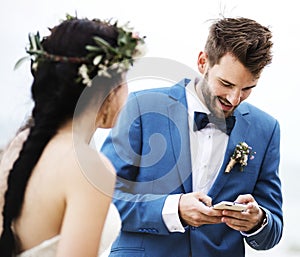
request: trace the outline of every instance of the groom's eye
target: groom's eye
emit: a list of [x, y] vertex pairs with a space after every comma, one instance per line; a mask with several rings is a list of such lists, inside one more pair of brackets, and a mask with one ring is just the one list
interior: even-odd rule
[[241, 90], [246, 91], [250, 90], [256, 86], [257, 85], [253, 85], [253, 86], [246, 87]]
[[231, 88], [235, 85], [227, 81], [225, 81], [221, 79], [219, 79], [219, 84], [220, 82], [221, 86], [229, 88]]

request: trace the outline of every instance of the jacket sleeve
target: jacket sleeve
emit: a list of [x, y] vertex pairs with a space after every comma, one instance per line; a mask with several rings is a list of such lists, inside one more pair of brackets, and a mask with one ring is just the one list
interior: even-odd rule
[[250, 247], [259, 250], [265, 250], [274, 247], [280, 240], [282, 236], [283, 225], [282, 204], [281, 182], [280, 182], [278, 169], [279, 165], [280, 151], [280, 131], [278, 122], [276, 121], [273, 132], [266, 150], [259, 178], [254, 191], [254, 197], [260, 206], [264, 207], [268, 220], [268, 224], [263, 229], [263, 230], [256, 234], [245, 238]]

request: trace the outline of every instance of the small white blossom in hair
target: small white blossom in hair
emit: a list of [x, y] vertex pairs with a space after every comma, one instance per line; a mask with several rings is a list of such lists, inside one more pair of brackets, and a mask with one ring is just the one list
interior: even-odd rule
[[107, 66], [103, 65], [104, 64], [100, 64], [98, 65], [99, 69], [97, 73], [98, 76], [102, 76], [106, 77], [111, 78], [111, 74], [109, 74]]
[[78, 73], [81, 77], [82, 79], [82, 83], [88, 86], [89, 88], [92, 84], [92, 81], [89, 76], [88, 73], [88, 69], [86, 65], [84, 64], [82, 64], [79, 68]]

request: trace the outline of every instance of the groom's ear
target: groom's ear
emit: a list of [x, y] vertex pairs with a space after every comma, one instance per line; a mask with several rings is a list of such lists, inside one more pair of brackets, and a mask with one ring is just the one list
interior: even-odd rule
[[198, 69], [201, 74], [205, 74], [208, 68], [208, 57], [207, 53], [206, 53], [202, 51], [201, 50], [198, 56], [198, 62], [197, 60]]

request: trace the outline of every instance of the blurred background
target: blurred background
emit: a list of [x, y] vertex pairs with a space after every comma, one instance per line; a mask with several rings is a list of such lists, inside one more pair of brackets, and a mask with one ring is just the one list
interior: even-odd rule
[[[203, 49], [210, 20], [221, 16], [230, 17], [242, 16], [254, 19], [273, 30], [273, 63], [265, 68], [257, 87], [253, 91], [248, 101], [274, 116], [281, 123], [281, 157], [280, 172], [282, 181], [284, 200], [284, 214], [285, 222], [283, 238], [279, 245], [268, 251], [255, 252], [247, 247], [247, 256], [291, 256], [300, 256], [299, 232], [300, 226], [297, 220], [300, 209], [299, 205], [300, 193], [298, 189], [298, 182], [300, 178], [300, 160], [298, 150], [300, 142], [297, 125], [300, 125], [300, 119], [297, 113], [299, 103], [300, 77], [297, 73], [300, 54], [297, 46], [300, 40], [297, 0], [273, 1], [253, 0], [249, 1], [227, 0], [220, 1], [216, 0], [207, 1], [197, 0], [177, 1], [165, 0], [140, 1], [136, 0], [116, 0], [112, 1], [94, 0], [59, 0], [45, 1], [29, 0], [25, 1], [17, 0], [3, 2], [0, 11], [0, 31], [1, 35], [0, 50], [1, 57], [0, 96], [0, 149], [4, 148], [31, 111], [32, 105], [30, 94], [30, 89], [32, 78], [29, 69], [29, 62], [25, 63], [15, 71], [14, 66], [18, 59], [25, 56], [25, 48], [28, 42], [28, 33], [39, 31], [42, 36], [48, 34], [48, 28], [57, 24], [68, 13], [80, 17], [107, 19], [111, 18], [124, 23], [129, 22], [143, 36], [147, 36], [146, 40], [148, 50], [146, 56], [168, 58], [184, 64], [196, 71], [196, 62], [199, 51]], [[163, 80], [158, 79], [149, 83], [140, 81], [129, 84], [129, 91], [151, 87], [157, 87], [167, 84]], [[95, 136], [95, 142], [99, 148], [108, 130], [98, 130]]]

